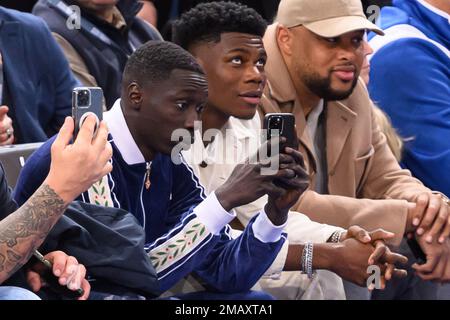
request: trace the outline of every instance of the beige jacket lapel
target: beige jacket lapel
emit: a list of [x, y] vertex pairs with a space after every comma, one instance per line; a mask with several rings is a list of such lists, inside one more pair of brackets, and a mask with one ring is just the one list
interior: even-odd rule
[[328, 173], [333, 175], [338, 160], [341, 156], [343, 149], [357, 115], [355, 112], [350, 109], [343, 103], [347, 102], [333, 101], [327, 103], [326, 131], [327, 139], [326, 137], [327, 145], [327, 155]]

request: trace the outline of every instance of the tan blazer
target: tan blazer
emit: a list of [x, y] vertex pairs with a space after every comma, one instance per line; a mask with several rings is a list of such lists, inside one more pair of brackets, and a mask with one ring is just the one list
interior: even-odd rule
[[[347, 228], [352, 225], [357, 224], [370, 230], [381, 227], [395, 233], [394, 245], [399, 243], [405, 231], [407, 215], [407, 200], [413, 201], [419, 192], [430, 191], [418, 180], [412, 177], [408, 170], [402, 170], [386, 143], [386, 139], [375, 122], [372, 110], [372, 104], [363, 81], [359, 81], [353, 93], [347, 100], [328, 102], [326, 117], [326, 150], [328, 170], [328, 187], [330, 195], [320, 195], [310, 190], [305, 193], [293, 209], [303, 213], [318, 222], [341, 226]], [[276, 32], [277, 24], [271, 24], [264, 37], [264, 44], [268, 54], [266, 69], [269, 81], [263, 99], [261, 110], [263, 114], [271, 112], [291, 112], [295, 115], [297, 132], [305, 162], [311, 179], [311, 189], [314, 189], [316, 161], [312, 153], [313, 145], [305, 127], [306, 121], [289, 74], [276, 42]], [[370, 199], [387, 199], [385, 200], [368, 200]]]

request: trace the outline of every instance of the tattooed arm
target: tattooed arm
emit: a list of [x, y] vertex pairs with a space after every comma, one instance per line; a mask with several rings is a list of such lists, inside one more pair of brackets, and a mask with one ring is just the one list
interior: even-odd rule
[[37, 249], [42, 243], [48, 233], [63, 213], [69, 203], [64, 201], [49, 185], [43, 184], [24, 205], [15, 212], [0, 222], [0, 284], [8, 278], [29, 260], [33, 250]]
[[[0, 284], [28, 261], [33, 251], [38, 248], [54, 225], [64, 212], [69, 203], [93, 184], [113, 169], [109, 161], [112, 154], [111, 146], [107, 141], [108, 131], [104, 121], [100, 125], [97, 134], [93, 139], [94, 129], [96, 122], [94, 117], [87, 117], [74, 143], [70, 144], [74, 127], [73, 119], [68, 116], [51, 148], [51, 164], [49, 174], [39, 189], [18, 209], [0, 221]], [[9, 194], [2, 198], [3, 193], [0, 199], [5, 202], [11, 201]]]

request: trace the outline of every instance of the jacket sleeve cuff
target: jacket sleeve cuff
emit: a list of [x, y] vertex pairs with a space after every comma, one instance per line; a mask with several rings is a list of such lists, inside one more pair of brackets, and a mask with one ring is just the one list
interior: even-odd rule
[[219, 235], [221, 230], [230, 222], [234, 219], [236, 215], [234, 213], [228, 212], [224, 209], [218, 200], [214, 191], [209, 196], [200, 203], [194, 210], [194, 212], [198, 218], [206, 227], [211, 233], [215, 235]]
[[283, 231], [287, 224], [287, 222], [280, 226], [276, 226], [270, 221], [265, 212], [263, 208], [260, 213], [254, 222], [252, 226], [254, 235], [257, 239], [264, 243], [270, 243], [277, 242], [280, 238]]

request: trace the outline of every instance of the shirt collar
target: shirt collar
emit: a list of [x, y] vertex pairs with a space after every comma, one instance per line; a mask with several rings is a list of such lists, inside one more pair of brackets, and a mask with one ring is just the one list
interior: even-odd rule
[[[210, 163], [220, 163], [225, 159], [217, 158], [227, 153], [219, 153], [220, 148], [224, 152], [233, 152], [233, 150], [241, 148], [252, 142], [251, 140], [256, 139], [256, 145], [260, 145], [260, 128], [261, 130], [260, 116], [258, 112], [256, 112], [254, 117], [249, 120], [242, 120], [231, 116], [224, 126], [220, 130], [221, 135], [217, 137], [206, 146], [201, 159]], [[194, 144], [198, 144], [196, 150], [201, 150], [200, 147], [203, 147], [202, 136], [197, 130]], [[195, 158], [199, 156], [191, 154], [189, 155]]]
[[314, 140], [316, 133], [318, 125], [318, 120], [324, 108], [324, 101], [322, 98], [319, 103], [308, 115], [306, 120], [308, 129], [308, 132], [311, 139]]
[[121, 99], [118, 99], [110, 110], [104, 113], [104, 119], [107, 125], [108, 125], [109, 131], [113, 139], [114, 143], [121, 154], [121, 155], [127, 164], [130, 165], [138, 164], [146, 162], [144, 157], [133, 138], [127, 124], [122, 111], [121, 104]]

